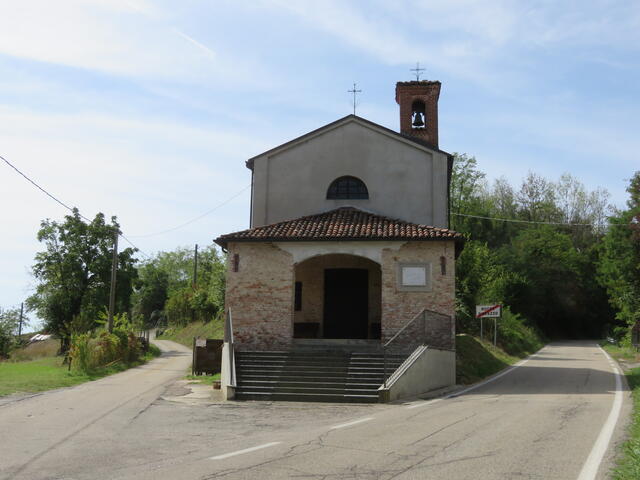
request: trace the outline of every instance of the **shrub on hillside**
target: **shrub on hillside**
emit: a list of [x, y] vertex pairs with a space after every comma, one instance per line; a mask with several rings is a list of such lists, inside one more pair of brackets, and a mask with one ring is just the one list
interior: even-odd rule
[[525, 355], [530, 354], [540, 349], [544, 343], [542, 336], [538, 330], [526, 324], [526, 320], [519, 315], [512, 313], [508, 307], [502, 309], [502, 317], [498, 320], [497, 343], [504, 351], [510, 355], [521, 357]]
[[93, 373], [99, 369], [120, 362], [126, 364], [132, 363], [140, 359], [143, 353], [142, 345], [136, 335], [135, 330], [125, 314], [115, 316], [113, 330], [111, 334], [104, 328], [95, 331], [73, 335], [70, 353], [73, 370], [88, 374]]

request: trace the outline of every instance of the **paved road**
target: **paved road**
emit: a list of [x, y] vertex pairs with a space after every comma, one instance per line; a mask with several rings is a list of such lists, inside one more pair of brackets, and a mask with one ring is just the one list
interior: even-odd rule
[[[139, 380], [132, 371], [129, 388], [123, 375], [75, 388], [0, 407], [0, 426], [9, 425], [12, 435], [0, 435], [0, 478], [37, 479], [280, 479], [284, 478], [317, 479], [577, 479], [612, 410], [616, 381], [608, 360], [594, 343], [574, 342], [547, 346], [525, 364], [487, 384], [459, 396], [434, 402], [417, 401], [394, 405], [336, 405], [291, 403], [245, 402], [193, 406], [156, 399], [163, 386], [141, 385], [146, 375], [160, 374], [161, 368], [168, 368], [165, 379], [178, 375], [189, 361], [183, 357], [161, 359], [142, 370]], [[621, 440], [624, 422], [619, 421], [597, 478], [606, 478], [615, 444]], [[107, 397], [130, 388], [138, 391], [118, 401], [102, 401], [101, 393]], [[630, 405], [626, 391], [621, 418], [628, 414]], [[89, 401], [100, 411], [91, 417]], [[83, 412], [75, 422], [76, 409]], [[20, 469], [14, 477], [9, 469]]]
[[[37, 395], [0, 406], [0, 478], [51, 479], [66, 478], [47, 469], [50, 458], [60, 458], [59, 451], [71, 445], [86, 458], [100, 446], [82, 443], [83, 436], [95, 432], [97, 437], [109, 435], [147, 409], [176, 379], [184, 376], [191, 363], [191, 354], [189, 349], [174, 342], [154, 340], [163, 351], [163, 356], [148, 364], [119, 373], [100, 380], [87, 383], [78, 386]], [[84, 469], [88, 474], [91, 468], [86, 464]]]

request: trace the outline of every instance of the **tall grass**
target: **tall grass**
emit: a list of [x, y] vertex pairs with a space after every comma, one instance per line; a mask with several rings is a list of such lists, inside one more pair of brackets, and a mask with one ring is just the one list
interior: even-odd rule
[[174, 326], [167, 329], [158, 338], [160, 339], [171, 340], [184, 345], [188, 347], [192, 346], [194, 337], [214, 339], [222, 339], [224, 330], [222, 318], [216, 318], [208, 322], [204, 322], [198, 321], [190, 323], [183, 327]]
[[74, 371], [88, 374], [92, 374], [102, 368], [108, 367], [117, 363], [130, 364], [139, 361], [144, 353], [140, 341], [134, 332], [134, 328], [124, 314], [114, 319], [114, 327], [111, 333], [104, 328], [96, 331], [72, 335], [70, 357]]
[[26, 345], [22, 348], [18, 348], [12, 351], [10, 357], [10, 361], [27, 361], [56, 356], [60, 347], [60, 340], [52, 339], [42, 341], [34, 342]]

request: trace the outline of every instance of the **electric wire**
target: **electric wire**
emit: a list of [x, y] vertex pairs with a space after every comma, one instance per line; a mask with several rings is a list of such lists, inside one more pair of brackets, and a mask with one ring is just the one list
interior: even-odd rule
[[632, 221], [632, 224], [621, 223], [605, 223], [601, 224], [593, 223], [576, 223], [558, 222], [536, 221], [532, 221], [516, 219], [512, 219], [492, 217], [451, 212], [451, 215], [463, 217], [498, 221], [529, 224], [549, 225], [562, 226], [581, 226], [599, 228], [603, 228], [617, 226], [622, 226], [629, 227], [633, 224], [637, 224], [637, 221]]
[[212, 213], [230, 202], [234, 199], [238, 197], [248, 189], [251, 187], [251, 184], [247, 185], [241, 190], [221, 203], [200, 215], [174, 227], [157, 232], [147, 234], [135, 235], [131, 235], [132, 238], [143, 238], [155, 236], [160, 235], [174, 231], [184, 227]]
[[[61, 206], [72, 212], [74, 211], [74, 208], [68, 205], [49, 192], [29, 177], [14, 165], [5, 158], [4, 156], [0, 155], [0, 159], [1, 159], [10, 167], [30, 183]], [[134, 248], [147, 258], [151, 258], [150, 256], [134, 244], [126, 237], [121, 233], [123, 232], [118, 231], [119, 236], [121, 237]], [[75, 208], [78, 210], [78, 215], [84, 220], [90, 223], [92, 221], [86, 217], [79, 212], [79, 209]]]
[[69, 206], [51, 194], [26, 175], [4, 157], [0, 154], [0, 159], [2, 159], [7, 165], [13, 169], [20, 175], [42, 192], [46, 195], [65, 208], [73, 212], [73, 208]]

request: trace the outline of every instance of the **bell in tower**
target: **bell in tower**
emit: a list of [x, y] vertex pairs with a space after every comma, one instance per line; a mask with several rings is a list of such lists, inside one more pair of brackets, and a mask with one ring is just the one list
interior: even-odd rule
[[441, 85], [440, 81], [422, 80], [413, 80], [415, 81], [401, 82], [396, 83], [396, 101], [400, 107], [400, 133], [417, 138], [438, 149], [438, 101]]
[[425, 106], [423, 102], [419, 101], [414, 101], [412, 107], [412, 128], [416, 129], [420, 129], [425, 128], [425, 123], [424, 119], [425, 115]]

